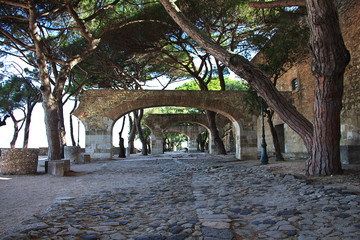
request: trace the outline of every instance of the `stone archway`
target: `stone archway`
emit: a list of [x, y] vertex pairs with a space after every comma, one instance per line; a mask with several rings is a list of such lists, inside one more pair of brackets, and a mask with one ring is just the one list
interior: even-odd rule
[[[215, 145], [208, 124], [207, 118], [205, 114], [150, 114], [145, 120], [145, 124], [148, 126], [152, 133], [151, 140], [152, 153], [163, 153], [162, 144], [162, 140], [163, 132], [174, 124], [179, 123], [193, 123], [199, 125], [203, 127], [208, 131], [209, 135], [209, 153], [213, 153], [214, 145]], [[216, 117], [216, 122], [219, 130], [223, 128], [226, 124], [230, 123], [229, 119], [218, 113]]]
[[86, 131], [86, 153], [90, 153], [93, 158], [112, 158], [112, 146], [111, 142], [113, 125], [118, 118], [136, 109], [163, 106], [177, 106], [199, 108], [217, 112], [227, 117], [233, 124], [235, 130], [236, 148], [236, 157], [239, 159], [255, 159], [257, 156], [257, 145], [256, 124], [257, 116], [248, 114], [242, 101], [245, 92], [241, 91], [156, 91], [137, 90], [135, 91], [113, 90], [107, 89], [105, 90], [89, 90], [83, 93], [80, 98], [80, 104], [73, 114], [79, 118], [84, 123]]
[[199, 125], [194, 125], [192, 126], [171, 126], [165, 129], [165, 132], [175, 132], [183, 134], [187, 136], [188, 138], [188, 152], [197, 152], [197, 136], [201, 133], [208, 130], [204, 127]]

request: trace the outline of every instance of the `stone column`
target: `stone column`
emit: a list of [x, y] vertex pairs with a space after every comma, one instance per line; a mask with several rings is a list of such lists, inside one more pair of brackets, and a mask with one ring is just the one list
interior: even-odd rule
[[208, 140], [209, 138], [208, 148], [209, 154], [214, 154], [215, 145], [213, 135], [212, 137], [211, 131], [209, 131]]
[[257, 155], [257, 135], [256, 124], [255, 124], [251, 126], [247, 126], [245, 129], [243, 126], [243, 121], [242, 120], [233, 122], [234, 128], [234, 132], [236, 143], [236, 158], [242, 160], [249, 160], [247, 159], [255, 160], [258, 158]]
[[152, 133], [151, 138], [151, 154], [162, 154], [164, 153], [163, 144], [163, 133], [158, 129], [151, 129]]
[[108, 118], [104, 117], [100, 119], [102, 120], [96, 119], [96, 121], [92, 121], [88, 119], [84, 122], [86, 132], [85, 145], [85, 153], [90, 154], [91, 158], [99, 159], [101, 158], [112, 159], [112, 128], [114, 121]]
[[194, 138], [189, 137], [188, 140], [189, 145], [188, 148], [189, 152], [197, 152], [197, 142], [196, 137]]
[[74, 163], [80, 163], [81, 159], [81, 148], [77, 146], [64, 146], [64, 158], [69, 160]]
[[38, 162], [38, 158], [39, 150], [37, 149], [2, 149], [1, 154], [1, 170], [2, 174], [13, 174], [17, 175], [24, 174], [33, 174], [37, 173]]

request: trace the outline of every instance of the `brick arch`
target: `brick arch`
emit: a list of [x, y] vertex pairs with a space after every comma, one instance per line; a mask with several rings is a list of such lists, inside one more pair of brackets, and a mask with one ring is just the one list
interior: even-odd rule
[[73, 114], [79, 118], [84, 123], [86, 130], [86, 152], [90, 153], [94, 158], [101, 157], [112, 158], [112, 143], [111, 139], [112, 133], [112, 128], [117, 119], [126, 114], [134, 110], [142, 108], [165, 106], [176, 106], [197, 108], [215, 111], [229, 118], [233, 125], [236, 131], [236, 144], [237, 148], [236, 155], [239, 159], [251, 158], [256, 157], [257, 148], [256, 129], [256, 117], [247, 113], [245, 106], [242, 100], [245, 92], [239, 91], [146, 91], [142, 90], [138, 91], [113, 90], [108, 89], [104, 90], [88, 90], [80, 96], [80, 104]]

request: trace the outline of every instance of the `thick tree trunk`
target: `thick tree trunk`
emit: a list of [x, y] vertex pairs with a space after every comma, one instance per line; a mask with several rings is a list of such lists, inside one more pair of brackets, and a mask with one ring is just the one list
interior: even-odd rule
[[[131, 117], [129, 113], [129, 123], [130, 131], [128, 140], [128, 144], [129, 152], [130, 154], [134, 154], [136, 153], [134, 145], [134, 143], [136, 132], [136, 128], [134, 122], [133, 122]], [[135, 112], [134, 110], [134, 114], [135, 116]]]
[[140, 109], [139, 111], [140, 113], [138, 114], [135, 110], [136, 114], [134, 114], [135, 120], [134, 120], [137, 131], [139, 135], [140, 140], [142, 143], [142, 155], [147, 155], [148, 153], [147, 149], [147, 145], [146, 140], [143, 134], [141, 126], [141, 120], [143, 116], [143, 109]]
[[209, 124], [210, 131], [213, 137], [215, 145], [216, 150], [216, 154], [221, 155], [221, 154], [225, 155], [226, 153], [226, 151], [222, 140], [219, 135], [216, 125], [216, 120], [215, 122], [216, 117], [216, 113], [208, 110], [206, 110], [206, 114]]
[[350, 60], [350, 55], [344, 44], [339, 25], [338, 15], [333, 1], [323, 0], [307, 0], [307, 7], [310, 30], [310, 45], [313, 59], [312, 68], [312, 72], [316, 79], [315, 84], [314, 123], [314, 137], [312, 149], [312, 158], [307, 161], [307, 173], [310, 175], [323, 175], [338, 174], [342, 173], [340, 158], [340, 114], [342, 106], [343, 84], [343, 77], [346, 67]]
[[29, 33], [34, 43], [35, 49], [35, 54], [37, 66], [39, 70], [39, 76], [41, 81], [41, 85], [40, 89], [43, 99], [43, 106], [45, 118], [45, 122], [47, 138], [48, 142], [48, 160], [57, 160], [61, 159], [60, 150], [60, 143], [58, 127], [59, 120], [58, 117], [58, 112], [56, 100], [53, 95], [51, 91], [50, 81], [48, 72], [44, 46], [41, 38], [37, 32], [37, 13], [35, 3], [30, 1], [29, 4]]
[[55, 101], [50, 97], [46, 96], [48, 95], [43, 94], [43, 105], [45, 116], [45, 124], [49, 150], [48, 148], [48, 159], [51, 160], [59, 160], [61, 159], [60, 138], [58, 126], [59, 121], [58, 116], [57, 105]]
[[59, 94], [61, 95], [57, 97], [58, 111], [59, 126], [60, 140], [61, 158], [64, 158], [64, 146], [66, 146], [67, 145], [66, 140], [66, 134], [64, 120], [63, 105], [62, 98], [62, 94]]
[[272, 110], [270, 114], [267, 114], [267, 119], [270, 130], [272, 136], [274, 148], [275, 153], [276, 161], [284, 161], [284, 159], [281, 152], [281, 148], [279, 142], [278, 135], [272, 121], [273, 112]]

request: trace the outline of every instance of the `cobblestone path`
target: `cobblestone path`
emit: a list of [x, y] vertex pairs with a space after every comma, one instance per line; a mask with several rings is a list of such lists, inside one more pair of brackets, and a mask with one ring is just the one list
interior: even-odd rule
[[77, 198], [67, 197], [61, 198], [43, 214], [33, 216], [7, 234], [3, 239], [134, 239], [138, 240], [185, 239], [219, 240], [242, 239], [360, 239], [360, 196], [348, 191], [325, 186], [314, 186], [291, 175], [276, 174], [259, 166], [247, 167], [229, 156], [216, 157], [207, 155], [175, 155], [165, 157], [110, 161], [106, 161], [90, 174], [103, 175], [109, 179], [97, 190]]

